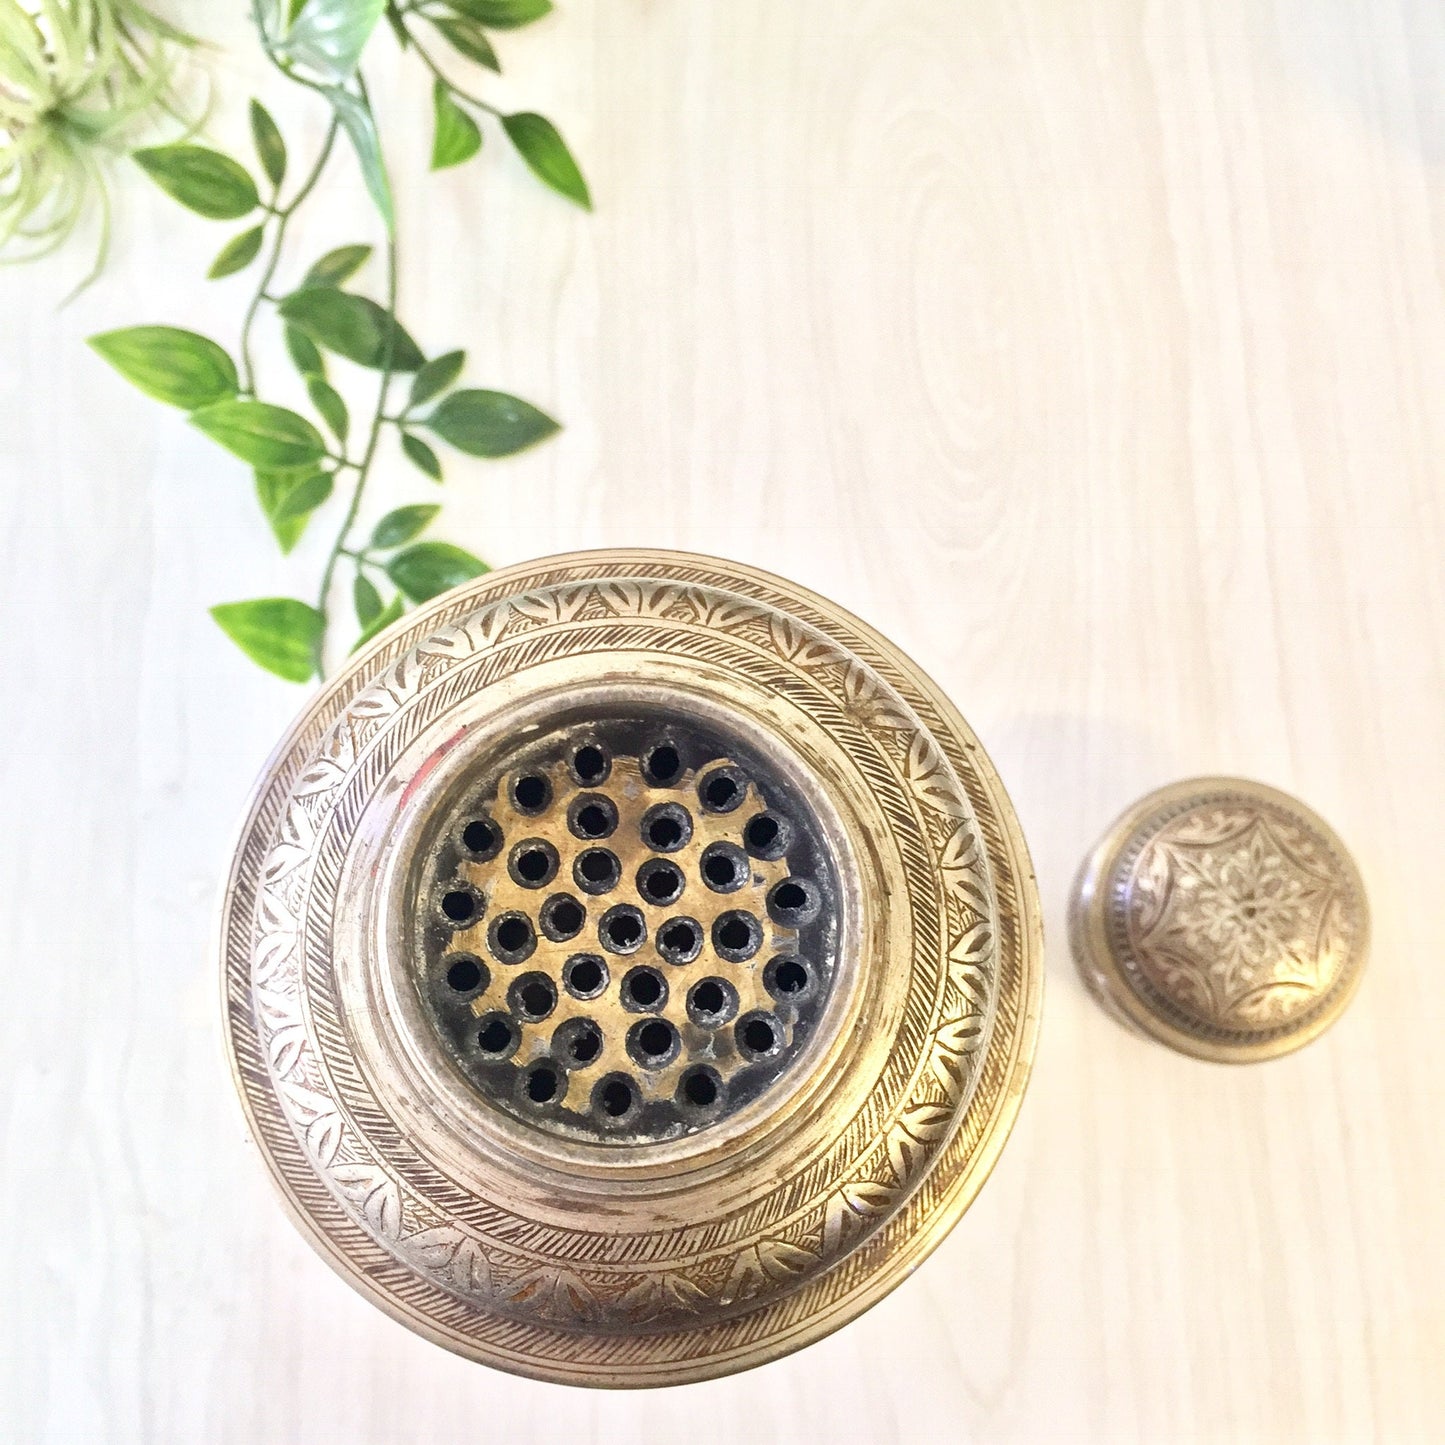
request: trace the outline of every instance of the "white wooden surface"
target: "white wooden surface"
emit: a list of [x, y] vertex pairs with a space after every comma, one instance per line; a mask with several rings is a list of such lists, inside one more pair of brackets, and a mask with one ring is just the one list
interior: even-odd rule
[[[425, 346], [469, 345], [472, 381], [519, 391], [567, 422], [561, 439], [507, 464], [454, 463], [446, 494], [449, 533], [499, 563], [568, 548], [639, 542], [715, 551], [787, 573], [853, 607], [908, 648], [957, 699], [1004, 774], [1034, 851], [1051, 934], [1045, 1028], [1031, 1094], [994, 1180], [928, 1267], [868, 1316], [803, 1355], [728, 1382], [646, 1395], [594, 1395], [516, 1381], [454, 1359], [393, 1325], [333, 1276], [285, 1221], [245, 1144], [221, 1059], [210, 936], [216, 893], [245, 791], [302, 695], [245, 665], [203, 613], [207, 603], [314, 586], [316, 547], [277, 558], [237, 465], [104, 370], [80, 338], [108, 326], [169, 319], [229, 338], [245, 283], [198, 279], [225, 234], [135, 182], [120, 196], [120, 247], [107, 281], [58, 314], [65, 265], [0, 274], [0, 911], [6, 943], [0, 1065], [0, 1435], [26, 1441], [1232, 1440], [1439, 1439], [1445, 1431], [1445, 1003], [1445, 569], [1445, 254], [1445, 16], [1428, 0], [856, 0], [567, 0], [558, 16], [503, 43], [507, 98], [553, 114], [583, 157], [599, 203], [590, 219], [531, 185], [500, 143], [464, 172], [425, 178], [426, 86], [386, 64], [377, 78], [403, 194], [405, 317]], [[1338, 826], [1365, 870], [1377, 924], [1372, 970], [1350, 1014], [1327, 1038], [1286, 1062], [1228, 1072], [1129, 1038], [1084, 998], [1064, 950], [1063, 905], [1072, 870], [1097, 831], [1145, 788], [1208, 770], [1248, 774], [1300, 793]], [[266, 78], [236, 10], [194, 1], [190, 17], [219, 41], [220, 135], [240, 145], [244, 95], [260, 84], [290, 127], [315, 136], [316, 119]], [[300, 259], [355, 232], [365, 205], [342, 177], [303, 236]], [[433, 494], [394, 457], [383, 467], [376, 508]]]

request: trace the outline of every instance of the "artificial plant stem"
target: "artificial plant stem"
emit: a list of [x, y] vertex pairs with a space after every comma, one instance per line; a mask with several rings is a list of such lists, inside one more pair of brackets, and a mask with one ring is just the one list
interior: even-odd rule
[[[360, 461], [356, 466], [357, 474], [348, 508], [329, 554], [319, 590], [317, 609], [324, 620], [317, 646], [317, 674], [324, 677], [324, 645], [329, 626], [329, 597], [338, 560], [343, 554], [356, 555], [346, 549], [346, 543], [358, 516], [366, 484], [376, 452], [385, 415], [387, 395], [393, 374], [393, 356], [396, 332], [394, 325], [388, 331], [375, 410], [371, 420], [366, 447]], [[398, 292], [397, 244], [394, 233], [388, 235], [386, 247], [386, 312], [395, 317]]]
[[413, 48], [434, 77], [446, 87], [453, 96], [497, 118], [505, 118], [505, 112], [488, 102], [456, 86], [441, 69], [429, 53], [416, 38], [415, 33], [408, 28], [407, 33]]
[[294, 213], [306, 199], [319, 180], [329, 159], [337, 135], [339, 123], [333, 114], [322, 147], [310, 172], [287, 206], [270, 208], [275, 221], [268, 260], [244, 316], [240, 340], [243, 392], [254, 396], [255, 386], [254, 369], [251, 354], [251, 334], [262, 301], [270, 299], [270, 287], [279, 263], [289, 222]]

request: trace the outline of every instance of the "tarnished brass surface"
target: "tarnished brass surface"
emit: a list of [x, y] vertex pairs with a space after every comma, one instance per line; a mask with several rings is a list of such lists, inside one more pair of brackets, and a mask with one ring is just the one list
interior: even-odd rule
[[1307, 1043], [1340, 1016], [1358, 986], [1368, 947], [1368, 911], [1359, 872], [1338, 838], [1323, 820], [1291, 796], [1246, 780], [1202, 777], [1150, 794], [1116, 822], [1082, 867], [1069, 917], [1073, 951], [1086, 982], [1111, 1012], [1179, 1051], [1217, 1062], [1251, 1062], [1287, 1053]]
[[[297, 1222], [344, 1277], [408, 1326], [474, 1359], [545, 1379], [608, 1386], [675, 1383], [740, 1370], [803, 1345], [852, 1318], [906, 1276], [966, 1209], [1002, 1147], [1028, 1077], [1041, 991], [1041, 941], [1034, 881], [1009, 801], [967, 726], [927, 679], [876, 632], [804, 589], [745, 567], [680, 553], [607, 552], [548, 559], [493, 574], [432, 603], [383, 636], [315, 699], [283, 742], [258, 788], [235, 859], [221, 929], [227, 1039], [252, 1134]], [[684, 797], [700, 766], [726, 758], [749, 778], [748, 797], [806, 822], [811, 849], [787, 860], [817, 881], [826, 922], [793, 932], [770, 913], [764, 950], [740, 966], [738, 991], [787, 1020], [789, 1050], [775, 1072], [729, 1052], [736, 1044], [669, 1014], [692, 1058], [716, 1068], [730, 1094], [717, 1116], [591, 1136], [586, 1111], [531, 1114], [497, 1092], [503, 1073], [442, 1027], [433, 973], [451, 954], [427, 952], [440, 887], [461, 878], [486, 910], [522, 900], [508, 871], [446, 851], [456, 818], [493, 806], [510, 831], [548, 840], [567, 867], [576, 847], [546, 815], [515, 817], [495, 790], [517, 748], [619, 717], [629, 726], [669, 719], [728, 746], [699, 752], [670, 795]], [[625, 751], [616, 760], [622, 898], [649, 850], [634, 843], [639, 811], [650, 798]], [[798, 1011], [755, 970], [806, 941], [825, 985], [811, 1012]], [[445, 945], [488, 963], [484, 1016], [508, 1007], [518, 967], [489, 947], [483, 922]], [[681, 992], [703, 964], [637, 952]], [[756, 858], [744, 888], [765, 909], [780, 864]], [[687, 912], [711, 922], [723, 900], [688, 877]], [[523, 1061], [560, 1059], [556, 1037], [531, 1028]], [[587, 1102], [586, 1068], [561, 1061], [568, 1099]], [[591, 948], [606, 915], [589, 901], [583, 935]], [[596, 1017], [609, 1028], [624, 1022], [611, 992]], [[700, 828], [735, 835], [702, 811]]]

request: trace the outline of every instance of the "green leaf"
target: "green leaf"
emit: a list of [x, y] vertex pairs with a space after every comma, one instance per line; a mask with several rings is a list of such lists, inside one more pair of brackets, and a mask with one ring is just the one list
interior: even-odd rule
[[559, 431], [558, 423], [535, 407], [511, 395], [489, 390], [460, 390], [446, 396], [424, 423], [452, 446], [470, 455], [493, 458], [511, 455]]
[[386, 567], [387, 573], [403, 594], [414, 602], [422, 602], [489, 570], [486, 564], [465, 550], [445, 542], [430, 541], [417, 543], [392, 556]]
[[329, 252], [310, 268], [303, 281], [303, 286], [340, 286], [352, 277], [369, 258], [373, 250], [370, 245], [356, 244], [339, 247]]
[[422, 367], [425, 359], [413, 339], [383, 308], [368, 298], [323, 286], [301, 288], [282, 300], [278, 309], [285, 320], [307, 334], [317, 345], [371, 369], [380, 369], [384, 364], [388, 335], [392, 335], [392, 371], [413, 373]]
[[296, 471], [278, 471], [256, 470], [255, 484], [258, 501], [283, 554], [289, 554], [304, 531], [311, 513], [306, 510], [279, 515], [291, 492], [304, 485], [316, 474], [310, 467]]
[[263, 170], [273, 187], [279, 188], [285, 176], [287, 164], [287, 152], [284, 140], [274, 120], [264, 106], [254, 98], [250, 101], [250, 122], [254, 144]]
[[481, 26], [466, 18], [439, 18], [428, 16], [432, 23], [454, 49], [464, 56], [495, 72], [500, 73], [500, 64], [493, 47]]
[[408, 49], [412, 43], [412, 38], [406, 27], [405, 20], [399, 11], [394, 6], [388, 6], [385, 17], [392, 31], [399, 47], [404, 51]]
[[134, 151], [133, 157], [161, 188], [189, 209], [211, 219], [236, 219], [251, 213], [260, 202], [254, 181], [244, 167], [234, 160], [211, 149], [189, 144], [177, 144]]
[[409, 460], [434, 481], [441, 482], [443, 477], [441, 464], [433, 449], [418, 437], [410, 433], [402, 433], [401, 443], [403, 451]]
[[335, 86], [322, 88], [356, 152], [365, 184], [389, 233], [395, 229], [395, 213], [391, 189], [373, 115], [365, 101], [345, 90]]
[[267, 403], [240, 399], [217, 402], [192, 413], [190, 421], [208, 436], [254, 467], [272, 469], [306, 466], [320, 461], [327, 453], [323, 437], [309, 421], [292, 411]]
[[503, 127], [519, 153], [533, 172], [550, 187], [586, 209], [591, 209], [590, 195], [584, 178], [560, 134], [549, 120], [535, 113], [520, 113], [503, 117]]
[[279, 500], [271, 516], [272, 524], [306, 518], [331, 496], [334, 482], [333, 474], [324, 472], [315, 472], [290, 486]]
[[289, 355], [302, 377], [325, 377], [325, 361], [308, 335], [294, 326], [287, 325], [284, 329], [284, 340]]
[[383, 604], [379, 593], [374, 585], [362, 572], [357, 571], [353, 586], [353, 599], [358, 623], [365, 629], [383, 610]]
[[398, 594], [393, 600], [366, 625], [350, 651], [354, 653], [382, 631], [400, 618], [403, 613], [404, 606], [402, 597]]
[[292, 60], [305, 66], [323, 80], [334, 83], [347, 80], [355, 73], [363, 50], [386, 7], [386, 0], [306, 0], [287, 33], [281, 48]]
[[328, 382], [318, 376], [307, 377], [307, 390], [312, 403], [335, 436], [344, 444], [349, 430], [349, 416], [344, 400]]
[[450, 387], [458, 378], [465, 364], [465, 351], [457, 350], [428, 361], [416, 374], [411, 390], [408, 403], [409, 410], [422, 405]]
[[287, 598], [266, 598], [218, 605], [210, 609], [212, 616], [231, 639], [256, 663], [288, 681], [305, 682], [316, 672], [318, 648], [325, 629], [325, 618], [318, 610], [299, 600]]
[[447, 85], [439, 79], [434, 83], [434, 135], [430, 169], [437, 170], [463, 163], [477, 154], [482, 144], [482, 134], [475, 120], [455, 102]]
[[157, 400], [190, 410], [234, 396], [239, 386], [237, 368], [227, 352], [216, 343], [191, 331], [163, 326], [137, 326], [91, 336], [88, 344], [136, 387]]
[[258, 225], [234, 237], [219, 253], [208, 272], [208, 279], [219, 279], [239, 271], [250, 265], [260, 251], [264, 234], [264, 225]]
[[514, 29], [531, 23], [550, 13], [553, 7], [550, 0], [447, 0], [451, 9], [492, 29]]
[[424, 530], [441, 510], [438, 504], [416, 504], [397, 508], [387, 514], [375, 525], [369, 546], [381, 550], [392, 549], [412, 540]]

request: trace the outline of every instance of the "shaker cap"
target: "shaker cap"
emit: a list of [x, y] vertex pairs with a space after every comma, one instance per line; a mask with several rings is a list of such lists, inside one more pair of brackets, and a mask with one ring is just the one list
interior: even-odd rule
[[1319, 816], [1293, 797], [1253, 781], [1211, 777], [1184, 781], [1149, 794], [1117, 820], [1084, 863], [1070, 904], [1070, 937], [1077, 964], [1091, 990], [1115, 1015], [1181, 1052], [1216, 1062], [1252, 1062], [1288, 1053], [1313, 1039], [1339, 1017], [1358, 986], [1368, 947], [1369, 913], [1359, 872], [1337, 835]]

